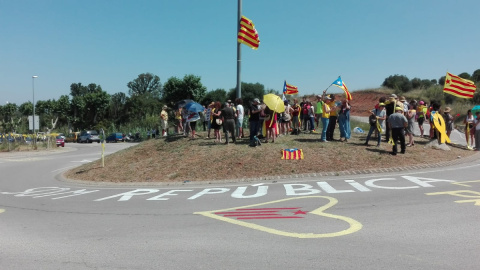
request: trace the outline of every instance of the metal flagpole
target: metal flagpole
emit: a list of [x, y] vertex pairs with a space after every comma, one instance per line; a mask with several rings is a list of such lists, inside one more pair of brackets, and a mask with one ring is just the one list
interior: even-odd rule
[[[237, 41], [237, 77], [236, 96], [237, 98], [241, 98], [241, 43]], [[238, 7], [237, 26], [237, 36], [240, 30], [240, 23], [242, 11], [242, 0], [238, 0]]]

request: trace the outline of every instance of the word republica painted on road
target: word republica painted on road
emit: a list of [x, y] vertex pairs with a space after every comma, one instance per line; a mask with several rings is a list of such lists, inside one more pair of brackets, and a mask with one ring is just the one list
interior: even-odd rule
[[[455, 181], [412, 176], [377, 178], [361, 181], [351, 179], [345, 180], [320, 181], [307, 184], [296, 183], [292, 184], [274, 184], [270, 185], [260, 184], [256, 184], [249, 186], [241, 186], [232, 188], [228, 187], [224, 187], [197, 189], [193, 188], [187, 189], [173, 189], [165, 191], [165, 189], [141, 188], [127, 191], [108, 196], [98, 196], [92, 200], [98, 202], [109, 200], [114, 200], [122, 202], [140, 198], [149, 201], [166, 201], [176, 197], [177, 198], [182, 197], [188, 200], [193, 200], [215, 196], [223, 196], [231, 192], [230, 197], [236, 199], [244, 199], [257, 198], [266, 196], [271, 189], [277, 189], [283, 187], [286, 196], [309, 196], [323, 193], [330, 194], [335, 194], [361, 192], [370, 192], [374, 190], [404, 190], [435, 187], [431, 184], [439, 182], [455, 182]], [[95, 195], [99, 195], [100, 190], [93, 190], [81, 189], [75, 190], [65, 187], [39, 187], [25, 190], [20, 192], [0, 191], [0, 195], [12, 195], [16, 197], [30, 197], [35, 199], [48, 197], [53, 200], [63, 199], [91, 194]], [[101, 193], [110, 192], [118, 189], [102, 189]]]
[[[471, 190], [453, 190], [451, 191], [447, 191], [430, 193], [426, 193], [426, 195], [447, 195], [459, 197], [464, 198], [468, 198], [464, 200], [458, 200], [454, 202], [457, 203], [472, 203], [476, 206], [480, 206], [480, 192]], [[480, 180], [476, 180], [472, 181], [466, 181], [451, 183], [453, 184], [467, 187], [471, 187], [472, 182], [473, 183], [480, 183]]]

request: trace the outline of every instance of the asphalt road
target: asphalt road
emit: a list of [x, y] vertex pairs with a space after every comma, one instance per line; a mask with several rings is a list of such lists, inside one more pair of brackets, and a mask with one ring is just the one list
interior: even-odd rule
[[[0, 269], [479, 269], [480, 179], [479, 154], [464, 160], [459, 165], [415, 171], [342, 177], [287, 179], [265, 182], [200, 184], [192, 182], [170, 186], [149, 184], [114, 185], [81, 183], [62, 180], [59, 175], [68, 168], [100, 158], [100, 144], [69, 144], [54, 154], [0, 153]], [[121, 143], [106, 145], [107, 153], [115, 152], [132, 144]]]

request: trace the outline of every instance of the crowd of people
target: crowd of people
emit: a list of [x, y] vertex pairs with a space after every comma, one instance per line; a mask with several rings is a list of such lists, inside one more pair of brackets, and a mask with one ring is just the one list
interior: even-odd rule
[[[335, 131], [338, 125], [341, 142], [347, 142], [351, 136], [350, 118], [351, 104], [345, 99], [336, 101], [336, 96], [332, 94], [327, 96], [324, 91], [323, 95], [317, 95], [313, 101], [304, 96], [300, 104], [295, 97], [292, 102], [284, 99], [284, 112], [279, 113], [272, 110], [257, 97], [248, 106], [244, 107], [242, 98], [237, 98], [234, 103], [229, 100], [223, 104], [218, 101], [205, 105], [201, 115], [197, 112], [190, 112], [183, 108], [175, 109], [175, 132], [195, 139], [196, 122], [201, 121], [208, 138], [212, 136], [216, 143], [236, 143], [238, 139], [245, 138], [244, 128], [249, 126], [249, 146], [257, 146], [262, 143], [275, 142], [277, 137], [288, 135], [297, 135], [302, 132], [313, 133], [320, 133], [320, 142], [326, 142], [333, 141]], [[409, 100], [392, 94], [387, 97], [382, 97], [371, 111], [369, 119], [370, 127], [366, 137], [365, 145], [369, 146], [369, 141], [376, 136], [376, 146], [380, 147], [383, 133], [385, 134], [385, 141], [393, 145], [390, 154], [397, 155], [400, 145], [400, 153], [405, 153], [407, 147], [415, 147], [414, 126], [418, 125], [420, 132], [419, 136], [425, 138], [424, 123], [430, 124], [429, 138], [436, 139], [443, 135], [435, 130], [434, 115], [439, 114], [444, 121], [447, 136], [449, 136], [454, 128], [454, 121], [460, 114], [453, 116], [450, 107], [441, 110], [439, 103], [433, 102], [429, 105], [424, 101]], [[476, 119], [469, 110], [464, 121], [468, 147], [479, 149], [480, 145], [480, 126], [478, 114]], [[161, 115], [162, 136], [168, 136], [168, 118], [167, 107], [164, 105]]]
[[[389, 142], [393, 145], [391, 154], [395, 156], [398, 152], [398, 144], [400, 144], [400, 153], [404, 154], [407, 147], [411, 147], [415, 145], [414, 136], [414, 126], [416, 121], [420, 132], [419, 137], [425, 137], [424, 123], [428, 123], [430, 127], [428, 135], [430, 139], [439, 139], [443, 136], [450, 137], [451, 133], [454, 128], [454, 121], [461, 114], [452, 115], [452, 111], [450, 107], [441, 110], [441, 106], [438, 102], [432, 101], [429, 107], [425, 101], [417, 101], [413, 99], [408, 101], [403, 97], [398, 97], [393, 93], [387, 98], [380, 98], [378, 104], [370, 111], [371, 115], [369, 118], [370, 128], [364, 145], [368, 145], [374, 131], [377, 139], [376, 147], [379, 147], [381, 142], [381, 132], [385, 129], [385, 142]], [[479, 151], [480, 145], [480, 112], [476, 113], [476, 120], [473, 116], [471, 110], [469, 110], [466, 117], [463, 122], [465, 126], [465, 134], [468, 148], [472, 149], [475, 141], [475, 149]], [[445, 131], [444, 135], [435, 128], [435, 121], [434, 119], [436, 114], [442, 119]], [[407, 145], [405, 136], [409, 137]], [[438, 125], [443, 124], [439, 122]]]

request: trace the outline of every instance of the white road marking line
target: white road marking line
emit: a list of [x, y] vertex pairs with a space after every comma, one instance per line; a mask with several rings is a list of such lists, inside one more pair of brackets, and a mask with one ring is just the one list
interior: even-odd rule
[[75, 165], [71, 166], [70, 166], [58, 169], [51, 171], [52, 173], [55, 172], [64, 170], [75, 167], [77, 166]]

